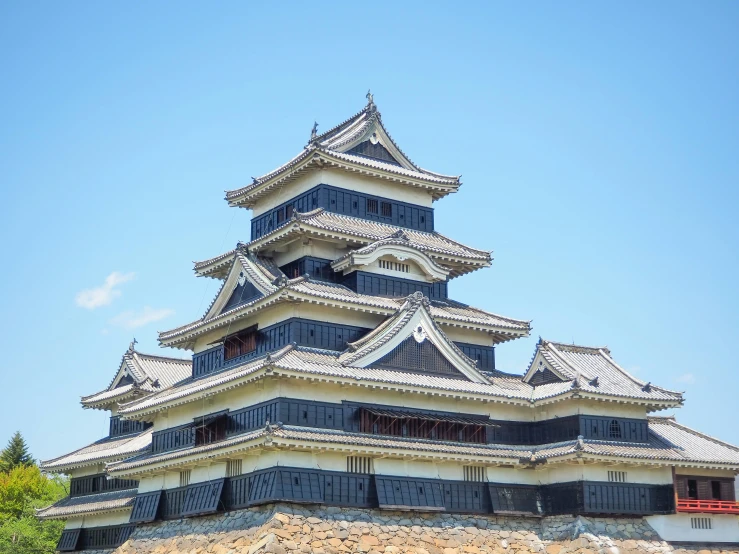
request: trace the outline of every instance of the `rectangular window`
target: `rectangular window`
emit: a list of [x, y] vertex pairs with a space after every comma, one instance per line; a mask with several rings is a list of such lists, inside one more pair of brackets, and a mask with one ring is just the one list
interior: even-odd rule
[[385, 269], [407, 273], [409, 273], [409, 264], [398, 263], [385, 260], [379, 260], [379, 264], [380, 268]]
[[608, 481], [613, 482], [627, 482], [627, 476], [626, 472], [622, 471], [608, 471]]
[[285, 218], [285, 212], [284, 208], [281, 208], [277, 210], [277, 223], [278, 225], [284, 222]]
[[381, 202], [381, 215], [384, 217], [392, 217], [392, 204], [389, 202]]
[[721, 500], [721, 482], [719, 481], [711, 481], [711, 487], [712, 499], [717, 500]]
[[228, 477], [234, 477], [242, 475], [242, 460], [241, 459], [237, 460], [227, 460], [227, 468], [226, 473]]
[[366, 204], [366, 209], [367, 213], [376, 214], [378, 213], [378, 201], [375, 199], [367, 199]]
[[292, 216], [294, 211], [294, 207], [293, 205], [289, 205], [285, 207], [286, 213], [286, 219], [290, 219]]
[[486, 482], [486, 468], [483, 466], [464, 466], [464, 481], [482, 482]]
[[701, 517], [691, 517], [691, 529], [703, 529], [708, 530], [712, 529], [712, 522], [711, 518]]
[[191, 470], [183, 470], [185, 471], [180, 471], [179, 476], [179, 486], [182, 487], [189, 485], [191, 476]]
[[347, 458], [347, 473], [357, 473], [368, 474], [372, 473], [372, 458], [370, 457], [351, 456]]
[[689, 479], [688, 482], [688, 498], [691, 499], [698, 499], [698, 493], [697, 480], [693, 479]]
[[228, 360], [234, 358], [253, 352], [256, 348], [257, 344], [256, 343], [257, 335], [256, 326], [255, 326], [226, 338], [224, 342], [224, 360]]
[[224, 414], [216, 417], [211, 417], [207, 416], [200, 418], [196, 418], [195, 423], [195, 446], [213, 443], [222, 440], [226, 439], [227, 423], [227, 416]]

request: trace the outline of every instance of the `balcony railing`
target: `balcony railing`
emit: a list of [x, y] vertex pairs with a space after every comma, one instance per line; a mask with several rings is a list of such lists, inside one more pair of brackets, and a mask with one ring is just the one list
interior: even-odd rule
[[683, 499], [678, 499], [677, 512], [702, 513], [729, 514], [739, 514], [739, 503], [734, 501], [705, 500]]

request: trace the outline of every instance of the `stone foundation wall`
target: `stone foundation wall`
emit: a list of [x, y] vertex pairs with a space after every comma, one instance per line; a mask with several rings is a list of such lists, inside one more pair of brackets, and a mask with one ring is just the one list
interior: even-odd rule
[[739, 547], [675, 546], [660, 540], [654, 530], [642, 518], [618, 519], [571, 517], [551, 517], [539, 518], [394, 512], [277, 504], [211, 516], [163, 522], [139, 526], [127, 542], [116, 550], [98, 554], [280, 554], [295, 553], [334, 554], [354, 552], [372, 554], [394, 553], [445, 554], [513, 553], [518, 554], [617, 554], [690, 552], [703, 554], [723, 552], [739, 552]]

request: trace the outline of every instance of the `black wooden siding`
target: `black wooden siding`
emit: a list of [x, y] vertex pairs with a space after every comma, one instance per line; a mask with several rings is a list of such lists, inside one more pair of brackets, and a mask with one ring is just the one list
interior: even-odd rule
[[548, 368], [545, 368], [541, 371], [536, 371], [528, 381], [532, 386], [536, 386], [551, 383], [560, 382], [563, 380]]
[[455, 345], [467, 356], [473, 360], [477, 361], [477, 366], [480, 371], [495, 371], [495, 348], [492, 346], [484, 346], [459, 342], [455, 342]]
[[129, 538], [135, 527], [134, 525], [126, 524], [120, 525], [96, 527], [72, 529], [64, 530], [57, 544], [56, 550], [61, 552], [115, 548], [121, 545]]
[[79, 496], [135, 488], [139, 485], [137, 480], [120, 479], [118, 478], [108, 480], [106, 474], [96, 474], [87, 476], [72, 478], [70, 484], [70, 496]]
[[111, 416], [109, 424], [109, 437], [114, 437], [134, 433], [142, 432], [152, 426], [151, 423], [129, 420], [123, 420], [118, 416]]
[[579, 416], [580, 430], [580, 434], [589, 439], [629, 442], [648, 442], [648, 424], [646, 420], [627, 418], [617, 418], [601, 416], [589, 416], [584, 415]]
[[265, 328], [258, 331], [255, 350], [239, 357], [223, 362], [223, 346], [220, 345], [193, 355], [193, 377], [197, 378], [225, 368], [234, 366], [249, 360], [280, 349], [292, 343], [302, 346], [331, 350], [342, 351], [347, 348], [347, 343], [355, 341], [365, 335], [371, 329], [361, 327], [323, 322], [298, 318], [290, 318], [279, 323]]
[[504, 483], [487, 483], [493, 512], [496, 513], [506, 513], [541, 514], [541, 508], [539, 487], [535, 485], [503, 484]]
[[145, 493], [139, 493], [136, 497], [129, 522], [134, 523], [150, 522], [158, 519], [160, 503], [162, 495], [162, 490]]
[[[457, 513], [489, 513], [546, 515], [569, 514], [604, 515], [641, 515], [671, 513], [674, 507], [672, 486], [582, 481], [539, 486], [420, 478], [350, 473], [291, 467], [274, 467], [235, 477], [215, 480], [163, 491], [158, 517], [169, 519], [243, 508], [280, 501], [366, 508], [401, 509], [424, 511], [445, 511]], [[140, 511], [147, 517], [136, 521], [151, 521], [150, 516], [157, 511], [149, 501], [146, 508]]]
[[342, 278], [341, 274], [335, 272], [331, 266], [333, 260], [306, 256], [287, 263], [279, 268], [288, 278], [295, 278], [308, 274], [313, 280], [318, 280], [332, 282], [340, 282]]
[[152, 433], [152, 453], [158, 453], [183, 448], [190, 447], [195, 445], [195, 431], [194, 424], [188, 424]]
[[547, 515], [568, 514], [613, 515], [630, 515], [630, 516], [673, 513], [674, 507], [674, 488], [670, 485], [655, 485], [632, 483], [620, 483], [585, 481], [572, 482], [541, 486], [541, 496]]
[[441, 281], [433, 283], [407, 278], [402, 278], [362, 271], [354, 271], [342, 277], [339, 282], [357, 293], [375, 296], [404, 297], [419, 291], [429, 298], [435, 300], [446, 300], [448, 296], [448, 281]]
[[377, 367], [410, 372], [440, 374], [446, 377], [462, 379], [467, 379], [439, 350], [429, 339], [419, 343], [411, 335], [387, 354], [371, 365]]
[[78, 550], [78, 545], [81, 529], [77, 528], [78, 529], [72, 529], [64, 530], [56, 546], [56, 550], [62, 552]]
[[191, 516], [208, 514], [213, 513], [225, 507], [222, 501], [222, 496], [225, 479], [217, 479], [206, 482], [189, 485], [186, 489], [184, 501], [182, 507], [182, 516]]
[[228, 300], [221, 311], [222, 314], [240, 305], [245, 304], [263, 296], [263, 294], [248, 280], [242, 285], [237, 284]]
[[134, 525], [115, 525], [111, 526], [87, 528], [82, 529], [80, 540], [81, 545], [79, 549], [86, 550], [97, 549], [114, 548], [121, 545], [129, 538], [135, 527]]
[[413, 509], [437, 511], [444, 510], [444, 494], [440, 480], [418, 479], [406, 477], [397, 477], [375, 476], [379, 507], [387, 509]]
[[346, 153], [370, 158], [394, 165], [401, 166], [398, 162], [382, 144], [378, 143], [373, 144], [371, 141], [367, 140], [359, 144], [346, 152]]
[[360, 193], [324, 184], [321, 184], [283, 203], [269, 211], [251, 220], [251, 240], [254, 240], [270, 232], [285, 223], [292, 215], [293, 210], [303, 213], [322, 207], [330, 212], [376, 221], [407, 228], [429, 232], [434, 230], [434, 209], [377, 196]]

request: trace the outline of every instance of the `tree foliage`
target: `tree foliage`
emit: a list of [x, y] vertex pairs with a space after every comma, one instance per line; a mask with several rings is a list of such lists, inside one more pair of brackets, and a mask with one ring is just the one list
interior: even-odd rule
[[[16, 450], [22, 454], [15, 459], [20, 460], [11, 469], [0, 471], [0, 554], [53, 554], [64, 525], [64, 521], [40, 521], [35, 516], [35, 509], [45, 507], [68, 495], [68, 480], [61, 478], [44, 475], [33, 462], [29, 465], [24, 461], [24, 457], [31, 458], [21, 436], [22, 450]], [[9, 445], [13, 444], [16, 437], [20, 437], [18, 432]]]
[[0, 454], [0, 470], [5, 471], [9, 471], [19, 466], [29, 466], [34, 463], [33, 459], [28, 451], [25, 441], [18, 430], [9, 441], [7, 446]]

